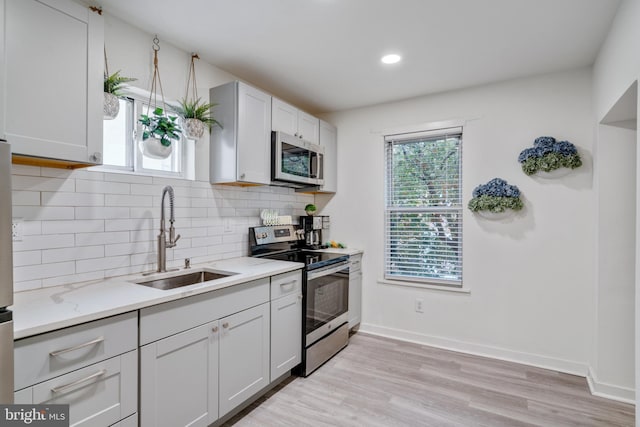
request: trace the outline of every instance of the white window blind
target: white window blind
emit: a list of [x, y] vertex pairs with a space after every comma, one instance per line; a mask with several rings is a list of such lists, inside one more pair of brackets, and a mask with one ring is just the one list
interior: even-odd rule
[[462, 157], [461, 153], [462, 127], [443, 130], [385, 136], [386, 160], [385, 265], [385, 279], [411, 281], [462, 287], [462, 193], [461, 185]]

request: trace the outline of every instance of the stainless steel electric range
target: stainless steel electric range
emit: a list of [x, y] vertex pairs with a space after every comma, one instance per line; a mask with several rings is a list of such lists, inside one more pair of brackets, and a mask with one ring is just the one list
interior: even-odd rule
[[302, 349], [302, 363], [298, 371], [303, 377], [308, 375], [332, 357], [348, 344], [349, 337], [348, 318], [348, 255], [304, 250], [300, 245], [304, 245], [304, 232], [291, 225], [253, 227], [249, 229], [249, 242], [251, 256], [277, 260], [300, 262], [305, 264], [303, 271], [303, 301], [302, 320], [303, 324]]

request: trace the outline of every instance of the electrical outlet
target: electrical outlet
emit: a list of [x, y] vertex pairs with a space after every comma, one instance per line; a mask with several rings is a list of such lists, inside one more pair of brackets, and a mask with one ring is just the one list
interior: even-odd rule
[[12, 240], [15, 241], [22, 241], [22, 224], [23, 220], [20, 218], [14, 218], [12, 221]]
[[233, 226], [230, 218], [225, 218], [224, 221], [224, 233], [232, 233], [233, 231]]
[[423, 299], [416, 299], [415, 302], [415, 311], [418, 313], [424, 313], [423, 303], [424, 303]]

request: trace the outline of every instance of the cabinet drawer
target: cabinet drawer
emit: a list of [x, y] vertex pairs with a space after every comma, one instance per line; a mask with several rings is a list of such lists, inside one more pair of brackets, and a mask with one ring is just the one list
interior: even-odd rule
[[362, 254], [357, 254], [355, 255], [351, 255], [349, 259], [349, 264], [350, 273], [356, 272], [361, 270], [362, 258]]
[[125, 314], [80, 325], [20, 340], [16, 341], [14, 350], [15, 362], [15, 391], [89, 365], [135, 349], [137, 345], [137, 312], [130, 312]]
[[300, 293], [302, 288], [302, 270], [297, 270], [292, 272], [281, 274], [276, 276], [272, 276], [271, 281], [271, 299], [273, 300], [286, 295]]
[[132, 351], [120, 356], [103, 361], [33, 386], [33, 404], [70, 404], [69, 411], [70, 425], [93, 427], [110, 426], [118, 421], [135, 413], [137, 406], [137, 351]]
[[269, 277], [210, 292], [146, 308], [140, 311], [140, 345], [144, 345], [220, 318], [269, 301]]

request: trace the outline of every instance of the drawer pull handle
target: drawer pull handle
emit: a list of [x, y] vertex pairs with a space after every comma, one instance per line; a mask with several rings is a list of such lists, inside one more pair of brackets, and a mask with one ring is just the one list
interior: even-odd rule
[[218, 326], [216, 326], [212, 328], [212, 330], [214, 333], [218, 332], [219, 329]]
[[227, 329], [229, 327], [229, 323], [228, 322], [224, 322], [222, 326], [223, 326], [223, 328]]
[[95, 345], [99, 343], [104, 341], [104, 337], [98, 337], [98, 338], [82, 344], [64, 349], [56, 351], [50, 352], [50, 356], [55, 357], [60, 355], [66, 353], [74, 351], [90, 346]]
[[61, 386], [51, 388], [51, 392], [55, 394], [55, 393], [59, 393], [64, 391], [68, 389], [89, 381], [102, 376], [107, 373], [107, 369], [103, 369], [99, 371], [86, 377], [72, 382]]
[[279, 286], [285, 290], [290, 290], [294, 288], [292, 287], [296, 284], [297, 280], [293, 280], [291, 281], [280, 284], [281, 285]]

